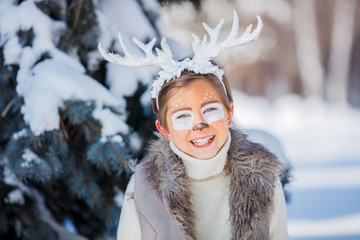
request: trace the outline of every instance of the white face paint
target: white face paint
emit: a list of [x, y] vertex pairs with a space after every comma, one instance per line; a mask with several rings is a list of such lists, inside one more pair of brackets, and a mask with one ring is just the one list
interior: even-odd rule
[[[173, 113], [171, 117], [171, 118], [173, 125], [173, 126], [176, 131], [188, 130], [192, 129], [193, 126], [194, 114], [191, 110], [183, 110]], [[211, 103], [201, 108], [201, 113], [205, 120], [209, 125], [214, 122], [216, 121], [223, 120], [225, 116], [225, 114], [222, 105], [219, 103]]]
[[209, 125], [214, 122], [216, 121], [223, 120], [225, 116], [225, 114], [222, 106], [220, 103], [216, 102], [217, 103], [211, 103], [201, 108], [201, 112], [204, 118]]
[[192, 125], [194, 117], [193, 117], [194, 115], [192, 111], [188, 110], [183, 110], [176, 112], [173, 114], [172, 114], [171, 118], [173, 125], [174, 129], [177, 131], [187, 130], [192, 128]]

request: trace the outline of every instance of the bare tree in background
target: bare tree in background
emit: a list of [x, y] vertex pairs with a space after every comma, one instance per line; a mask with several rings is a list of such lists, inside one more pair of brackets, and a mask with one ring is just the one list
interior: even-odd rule
[[[360, 107], [360, 71], [358, 67], [360, 60], [360, 29], [356, 24], [360, 19], [360, 5], [354, 0], [251, 0], [229, 0], [225, 1], [213, 0], [201, 1], [200, 12], [196, 12], [183, 5], [176, 10], [175, 7], [167, 16], [167, 27], [171, 35], [176, 34], [176, 39], [191, 48], [191, 38], [184, 38], [193, 32], [202, 35], [194, 26], [200, 26], [201, 21], [210, 22], [220, 19], [224, 14], [234, 8], [238, 11], [241, 23], [244, 25], [251, 20], [254, 15], [258, 14], [263, 18], [265, 26], [260, 38], [254, 45], [241, 49], [230, 58], [224, 58], [223, 64], [227, 66], [227, 74], [232, 85], [250, 95], [258, 95], [273, 99], [288, 93], [294, 93], [305, 97], [316, 96], [333, 103], [349, 103], [353, 106]], [[189, 15], [186, 22], [182, 19], [185, 13]], [[230, 59], [230, 64], [225, 63]], [[256, 45], [256, 49], [251, 47]]]
[[324, 80], [324, 71], [320, 56], [320, 50], [316, 20], [316, 12], [314, 2], [313, 0], [301, 1], [294, 0], [294, 27], [296, 47], [296, 52], [298, 59], [299, 70], [302, 83], [304, 90], [304, 94], [307, 96], [317, 95], [318, 96], [322, 96]]
[[348, 0], [344, 1], [336, 0], [334, 7], [334, 15], [330, 50], [328, 66], [326, 97], [331, 102], [347, 102], [347, 88], [351, 63], [350, 61], [354, 35], [355, 20], [356, 0]]

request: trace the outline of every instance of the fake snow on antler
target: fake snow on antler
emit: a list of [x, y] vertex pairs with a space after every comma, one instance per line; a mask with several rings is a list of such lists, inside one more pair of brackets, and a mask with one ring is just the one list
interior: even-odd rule
[[125, 55], [123, 57], [117, 54], [111, 53], [107, 53], [99, 42], [98, 48], [105, 60], [118, 65], [129, 66], [159, 66], [162, 68], [157, 79], [153, 81], [151, 93], [152, 98], [156, 98], [157, 109], [159, 109], [158, 102], [158, 95], [164, 83], [173, 79], [180, 77], [182, 72], [186, 69], [195, 73], [206, 74], [214, 74], [222, 84], [226, 93], [226, 89], [222, 80], [224, 72], [218, 66], [211, 63], [211, 60], [219, 54], [223, 50], [249, 43], [257, 39], [263, 27], [263, 23], [260, 17], [257, 15], [258, 23], [256, 29], [252, 32], [252, 25], [248, 26], [242, 35], [238, 37], [239, 20], [236, 11], [234, 10], [233, 24], [229, 35], [223, 42], [218, 42], [218, 38], [224, 21], [223, 19], [217, 24], [215, 28], [211, 28], [205, 22], [203, 25], [210, 38], [208, 43], [206, 34], [201, 41], [197, 35], [192, 34], [194, 39], [192, 45], [194, 55], [192, 59], [188, 58], [181, 61], [174, 59], [171, 49], [166, 42], [166, 38], [162, 38], [161, 43], [161, 50], [157, 48], [155, 50], [157, 55], [154, 55], [153, 50], [156, 41], [156, 37], [146, 45], [133, 37], [133, 41], [145, 54], [145, 58], [140, 58], [130, 53], [122, 39], [119, 33], [119, 41]]
[[211, 28], [205, 23], [202, 24], [209, 35], [211, 41], [207, 42], [207, 35], [204, 35], [202, 42], [196, 34], [192, 34], [194, 39], [192, 44], [192, 48], [194, 53], [194, 59], [197, 61], [207, 61], [217, 56], [220, 52], [222, 50], [246, 44], [251, 42], [257, 39], [263, 27], [263, 23], [260, 17], [257, 15], [258, 23], [256, 28], [252, 33], [252, 24], [248, 26], [243, 34], [239, 38], [238, 35], [239, 22], [238, 16], [235, 10], [234, 11], [233, 24], [229, 36], [223, 41], [218, 43], [217, 41], [222, 27], [224, 22], [223, 18], [215, 28]]
[[122, 57], [118, 54], [111, 53], [107, 53], [102, 46], [100, 42], [98, 45], [98, 49], [103, 57], [108, 61], [115, 64], [125, 66], [161, 66], [168, 63], [173, 59], [173, 55], [171, 50], [166, 41], [166, 38], [162, 38], [161, 45], [162, 50], [155, 48], [157, 56], [154, 55], [153, 50], [156, 40], [154, 37], [149, 43], [145, 44], [140, 41], [134, 37], [132, 40], [145, 54], [145, 58], [140, 58], [130, 53], [124, 42], [123, 42], [121, 34], [119, 32], [118, 38], [125, 55], [126, 56]]

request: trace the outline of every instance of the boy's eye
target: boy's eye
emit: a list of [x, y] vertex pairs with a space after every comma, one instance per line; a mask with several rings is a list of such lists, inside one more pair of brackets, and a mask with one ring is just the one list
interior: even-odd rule
[[206, 109], [203, 111], [203, 114], [214, 111], [218, 110], [217, 109], [216, 107], [210, 107]]
[[174, 129], [178, 131], [187, 130], [192, 128], [193, 116], [194, 115], [192, 111], [190, 110], [182, 110], [175, 113], [171, 116], [171, 118], [173, 125]]
[[175, 118], [178, 119], [182, 119], [186, 118], [191, 117], [190, 114], [185, 113], [183, 114], [179, 115]]
[[193, 114], [190, 110], [181, 110], [183, 111], [179, 111], [173, 114], [172, 117], [173, 120], [185, 120], [190, 118], [194, 115]]
[[219, 102], [213, 102], [215, 103], [211, 103], [205, 106], [201, 109], [201, 112], [205, 120], [208, 124], [211, 124], [213, 122], [218, 121], [224, 119], [225, 115], [225, 113], [222, 106]]

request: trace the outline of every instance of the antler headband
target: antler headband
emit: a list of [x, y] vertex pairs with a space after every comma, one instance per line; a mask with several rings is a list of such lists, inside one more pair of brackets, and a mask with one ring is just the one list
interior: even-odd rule
[[152, 39], [149, 43], [145, 44], [133, 37], [133, 41], [139, 48], [143, 50], [145, 54], [145, 58], [140, 58], [130, 53], [123, 42], [120, 32], [118, 38], [125, 55], [124, 57], [113, 53], [107, 53], [99, 42], [98, 48], [103, 57], [109, 62], [119, 65], [128, 66], [159, 66], [162, 68], [157, 79], [153, 81], [151, 93], [152, 98], [156, 98], [157, 109], [159, 110], [158, 101], [159, 93], [164, 83], [173, 79], [180, 77], [182, 72], [186, 69], [193, 72], [203, 74], [214, 74], [222, 84], [226, 94], [226, 89], [222, 80], [224, 72], [217, 66], [212, 64], [210, 60], [217, 56], [222, 50], [249, 43], [257, 39], [263, 27], [263, 23], [260, 17], [257, 15], [258, 23], [256, 29], [251, 33], [252, 24], [248, 26], [242, 35], [238, 38], [238, 17], [235, 9], [232, 28], [228, 37], [223, 42], [217, 42], [224, 20], [222, 19], [215, 28], [211, 28], [205, 22], [203, 25], [210, 38], [208, 43], [206, 34], [201, 41], [197, 35], [192, 34], [194, 39], [192, 45], [194, 55], [192, 59], [188, 58], [181, 61], [174, 59], [172, 52], [166, 41], [164, 36], [161, 41], [161, 50], [155, 47], [156, 55], [152, 51], [157, 38]]

